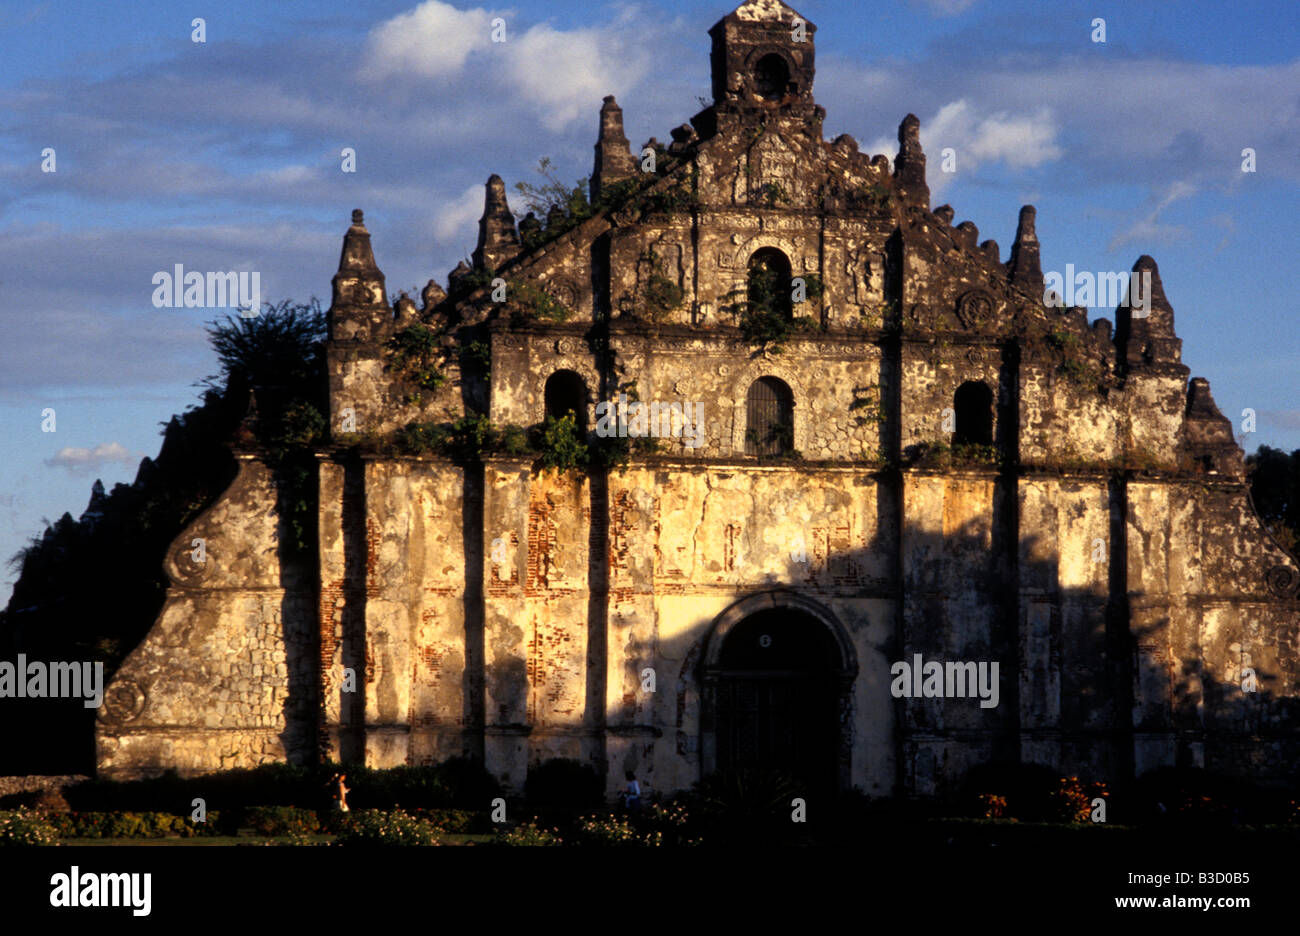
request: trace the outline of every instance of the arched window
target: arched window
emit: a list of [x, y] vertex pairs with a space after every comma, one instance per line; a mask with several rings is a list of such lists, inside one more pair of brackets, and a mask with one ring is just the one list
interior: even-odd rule
[[747, 296], [752, 314], [776, 313], [790, 320], [793, 316], [790, 260], [781, 250], [771, 247], [758, 249], [751, 257], [748, 266]]
[[793, 420], [793, 395], [787, 384], [775, 377], [764, 377], [755, 381], [750, 387], [747, 394], [746, 454], [768, 456], [790, 454], [794, 449]]
[[968, 381], [959, 387], [954, 396], [955, 430], [953, 437], [953, 445], [968, 444], [991, 445], [993, 441], [993, 398], [991, 390], [984, 381]]
[[575, 426], [579, 432], [585, 434], [586, 427], [587, 397], [585, 382], [579, 374], [571, 370], [558, 370], [547, 379], [544, 392], [545, 408], [545, 415], [559, 420], [571, 411], [574, 415]]
[[755, 73], [755, 89], [758, 96], [767, 101], [780, 101], [786, 92], [790, 82], [790, 74], [788, 65], [782, 55], [772, 53], [762, 57], [757, 63]]

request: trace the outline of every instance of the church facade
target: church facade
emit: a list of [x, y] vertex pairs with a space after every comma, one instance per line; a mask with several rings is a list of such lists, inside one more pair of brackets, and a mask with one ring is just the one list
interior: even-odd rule
[[[871, 795], [949, 793], [980, 763], [1041, 763], [1090, 779], [1113, 781], [1174, 764], [1285, 782], [1300, 751], [1296, 723], [1300, 566], [1265, 531], [1250, 503], [1242, 453], [1204, 378], [1189, 379], [1156, 262], [1143, 255], [1112, 323], [1048, 297], [1031, 207], [1022, 208], [1009, 253], [930, 199], [916, 117], [902, 120], [896, 156], [867, 155], [849, 135], [826, 141], [813, 91], [815, 27], [778, 0], [750, 0], [711, 29], [713, 102], [670, 136], [633, 151], [613, 97], [601, 107], [588, 211], [516, 220], [499, 177], [488, 179], [477, 250], [447, 281], [390, 304], [361, 211], [354, 212], [333, 286], [328, 349], [330, 443], [317, 449], [318, 542], [307, 557], [286, 552], [273, 470], [253, 447], [238, 450], [239, 472], [228, 491], [175, 541], [166, 565], [172, 584], [158, 622], [111, 680], [96, 728], [99, 772], [114, 778], [330, 757], [379, 767], [473, 757], [514, 791], [545, 760], [571, 757], [598, 768], [613, 793], [632, 769], [647, 791], [678, 791], [717, 769], [779, 768], [818, 793], [857, 788]], [[510, 437], [507, 426], [547, 428], [622, 457], [577, 471], [546, 471], [523, 445], [485, 444], [468, 454], [411, 441]]]

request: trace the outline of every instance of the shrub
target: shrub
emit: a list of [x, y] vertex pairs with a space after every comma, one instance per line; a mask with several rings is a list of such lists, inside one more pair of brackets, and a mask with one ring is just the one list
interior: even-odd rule
[[1100, 798], [1104, 799], [1108, 796], [1105, 783], [1080, 781], [1078, 777], [1063, 777], [1058, 780], [1058, 788], [1054, 791], [1055, 811], [1053, 818], [1057, 821], [1082, 823], [1090, 821], [1093, 807], [1093, 800]]
[[234, 833], [230, 820], [235, 814], [223, 815], [216, 811], [208, 811], [205, 822], [196, 823], [188, 816], [154, 812], [75, 812], [52, 815], [49, 820], [59, 836], [66, 838], [114, 838], [137, 839], [162, 838], [173, 834], [184, 838]]
[[490, 831], [491, 823], [485, 813], [461, 809], [414, 809], [409, 811], [415, 816], [427, 822], [439, 833], [464, 834], [472, 834]]
[[649, 265], [649, 274], [642, 291], [646, 317], [655, 322], [661, 322], [682, 304], [685, 294], [682, 288], [673, 279], [666, 275], [661, 261], [655, 251], [651, 250], [642, 255], [641, 260]]
[[499, 440], [501, 451], [509, 455], [520, 456], [528, 454], [532, 451], [527, 432], [523, 427], [508, 423], [500, 432]]
[[679, 179], [661, 189], [639, 193], [632, 203], [633, 208], [643, 217], [660, 216], [670, 219], [692, 212], [699, 207], [699, 203], [693, 192], [695, 181], [694, 176], [684, 179]]
[[1131, 793], [1132, 807], [1138, 818], [1165, 823], [1194, 826], [1246, 823], [1258, 825], [1286, 823], [1292, 817], [1294, 792], [1280, 789], [1258, 787], [1246, 780], [1218, 775], [1198, 768], [1184, 767], [1167, 767], [1148, 772], [1137, 780]]
[[383, 770], [360, 770], [353, 768], [348, 771], [349, 803], [358, 808], [428, 807], [448, 804], [453, 797], [437, 767], [421, 766], [399, 766]]
[[651, 803], [637, 820], [637, 826], [658, 836], [656, 844], [671, 846], [695, 846], [701, 844], [701, 838], [693, 833], [696, 824], [683, 801], [674, 800], [667, 803]]
[[293, 834], [304, 835], [314, 834], [320, 830], [320, 821], [313, 810], [282, 806], [263, 806], [250, 808], [244, 819], [258, 834], [270, 836], [289, 835]]
[[641, 833], [626, 818], [612, 815], [593, 815], [579, 818], [578, 823], [579, 844], [602, 846], [661, 846], [663, 842], [663, 834], [657, 830]]
[[45, 846], [57, 844], [57, 832], [53, 825], [42, 815], [24, 808], [20, 808], [16, 810], [0, 812], [0, 846]]
[[267, 431], [266, 445], [274, 452], [282, 455], [293, 449], [309, 447], [325, 436], [327, 428], [327, 421], [324, 415], [311, 403], [304, 400], [295, 400], [287, 405], [283, 413]]
[[563, 844], [563, 840], [555, 829], [547, 830], [540, 827], [533, 822], [522, 824], [510, 830], [500, 834], [494, 844], [510, 846], [559, 846]]
[[889, 190], [884, 186], [875, 183], [855, 188], [847, 193], [847, 206], [850, 211], [873, 211], [889, 208], [891, 199]]
[[408, 454], [443, 454], [448, 446], [451, 434], [450, 426], [442, 424], [411, 422], [395, 433], [395, 441], [400, 450]]
[[904, 450], [904, 458], [908, 464], [920, 467], [936, 467], [967, 466], [996, 466], [1000, 464], [1001, 456], [996, 446], [977, 443], [957, 443], [952, 445], [939, 441], [911, 444]]
[[[985, 818], [1014, 818], [1023, 822], [1073, 821], [1082, 787], [1076, 790], [1069, 780], [1064, 780], [1056, 770], [1042, 765], [1024, 764], [998, 764], [977, 766], [967, 775], [966, 786], [968, 800], [975, 803], [970, 812]], [[989, 815], [1000, 802], [1001, 816]]]
[[768, 308], [745, 308], [741, 313], [739, 325], [743, 337], [747, 343], [756, 345], [771, 353], [780, 353], [788, 339], [798, 332], [810, 330], [814, 325], [809, 317], [788, 317], [780, 311]]
[[798, 794], [798, 788], [793, 779], [777, 771], [750, 769], [737, 769], [714, 773], [695, 784], [687, 801], [693, 814], [697, 815], [705, 829], [724, 838], [743, 840], [765, 838], [774, 832], [787, 834], [793, 831], [789, 820], [791, 800]]
[[191, 778], [182, 778], [172, 770], [157, 778], [128, 781], [93, 780], [65, 788], [64, 796], [76, 811], [148, 811], [162, 807], [188, 811], [193, 797], [203, 797], [208, 804], [226, 810], [258, 805], [313, 805], [328, 802], [326, 786], [332, 767], [313, 764], [311, 768], [279, 763], [219, 772]]
[[431, 846], [439, 844], [436, 838], [436, 830], [432, 824], [398, 809], [389, 811], [372, 809], [358, 811], [349, 815], [342, 823], [336, 839], [337, 844], [353, 846]]
[[399, 449], [408, 454], [438, 454], [464, 463], [479, 460], [485, 452], [502, 451], [512, 455], [524, 455], [532, 451], [527, 432], [521, 427], [512, 424], [499, 429], [493, 427], [487, 415], [472, 413], [451, 423], [410, 423], [395, 434], [395, 441]]
[[684, 292], [680, 286], [663, 274], [656, 271], [648, 279], [645, 290], [646, 307], [649, 317], [654, 321], [661, 321], [670, 313], [680, 306], [684, 298]]
[[543, 289], [527, 281], [509, 280], [507, 286], [507, 300], [513, 311], [512, 318], [517, 321], [524, 321], [531, 319], [557, 323], [567, 322], [572, 316], [573, 312]]
[[425, 326], [416, 323], [398, 332], [388, 341], [388, 347], [392, 354], [392, 369], [398, 377], [413, 389], [406, 397], [405, 402], [419, 404], [422, 400], [422, 391], [434, 391], [447, 380], [439, 366], [441, 350], [438, 334]]
[[589, 461], [589, 453], [587, 444], [578, 431], [574, 414], [570, 412], [558, 419], [548, 414], [537, 438], [537, 448], [540, 453], [540, 466], [545, 471], [567, 472], [573, 470], [585, 470]]
[[456, 807], [482, 808], [501, 792], [499, 785], [478, 763], [466, 758], [454, 758], [436, 765], [377, 769], [329, 763], [309, 765], [269, 764], [249, 769], [238, 769], [182, 779], [173, 773], [152, 779], [122, 782], [94, 780], [65, 788], [65, 796], [76, 811], [144, 811], [160, 805], [188, 811], [193, 797], [203, 797], [211, 807], [208, 811], [208, 828], [219, 814], [224, 825], [245, 823], [251, 807], [279, 806], [318, 810], [318, 819], [325, 819], [332, 800], [331, 778], [341, 770], [348, 774], [349, 802], [359, 808], [390, 808], [396, 805], [445, 808]]
[[593, 767], [571, 759], [557, 758], [543, 762], [529, 770], [526, 783], [526, 797], [531, 804], [553, 807], [581, 809], [603, 804], [604, 798], [604, 783], [599, 773]]

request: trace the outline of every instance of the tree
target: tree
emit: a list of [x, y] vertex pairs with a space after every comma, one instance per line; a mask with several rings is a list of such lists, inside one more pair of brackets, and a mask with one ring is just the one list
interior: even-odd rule
[[[101, 516], [94, 524], [78, 522], [67, 512], [10, 560], [21, 570], [7, 609], [0, 613], [0, 660], [26, 653], [30, 659], [103, 662], [106, 680], [150, 629], [159, 613], [168, 583], [162, 567], [166, 551], [181, 531], [228, 487], [237, 470], [228, 445], [247, 408], [249, 389], [257, 391], [259, 412], [258, 438], [280, 481], [277, 507], [290, 533], [282, 548], [299, 553], [311, 544], [316, 513], [311, 446], [323, 432], [325, 315], [315, 301], [267, 305], [258, 317], [212, 322], [207, 330], [222, 371], [199, 382], [200, 402], [164, 423], [164, 441], [156, 459], [143, 462], [135, 484], [119, 484], [96, 504]], [[37, 772], [70, 773], [94, 770], [94, 711], [79, 705], [49, 705], [40, 700], [11, 700], [0, 708], [0, 775]]]
[[251, 387], [261, 393], [265, 390], [286, 390], [315, 402], [320, 389], [318, 385], [323, 372], [324, 344], [327, 334], [327, 320], [318, 300], [314, 298], [306, 303], [295, 303], [285, 300], [277, 305], [267, 304], [262, 314], [249, 318], [228, 317], [208, 324], [207, 333], [221, 365], [221, 374], [207, 377], [201, 385], [226, 393]]
[[1300, 449], [1289, 454], [1265, 445], [1259, 447], [1256, 453], [1247, 457], [1246, 462], [1250, 473], [1251, 493], [1256, 509], [1275, 538], [1289, 551], [1296, 554], [1300, 545]]

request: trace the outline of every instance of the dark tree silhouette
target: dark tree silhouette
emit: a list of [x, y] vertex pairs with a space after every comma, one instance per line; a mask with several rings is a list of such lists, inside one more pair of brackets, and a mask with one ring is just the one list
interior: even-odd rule
[[[285, 482], [281, 507], [302, 548], [309, 541], [314, 502], [303, 454], [323, 431], [325, 315], [315, 301], [267, 305], [259, 316], [213, 321], [207, 329], [221, 372], [199, 382], [200, 402], [164, 424], [162, 446], [156, 459], [143, 458], [133, 484], [116, 484], [108, 495], [97, 480], [86, 512], [77, 520], [68, 512], [9, 560], [20, 572], [7, 608], [0, 615], [0, 659], [13, 661], [20, 652], [34, 660], [103, 662], [106, 681], [149, 630], [157, 616], [168, 584], [161, 565], [170, 542], [231, 483], [236, 469], [228, 444], [247, 410], [250, 388], [257, 392], [259, 415], [256, 439]], [[93, 771], [93, 712], [78, 701], [10, 700], [0, 707], [0, 733], [8, 743], [0, 748], [0, 774]]]

